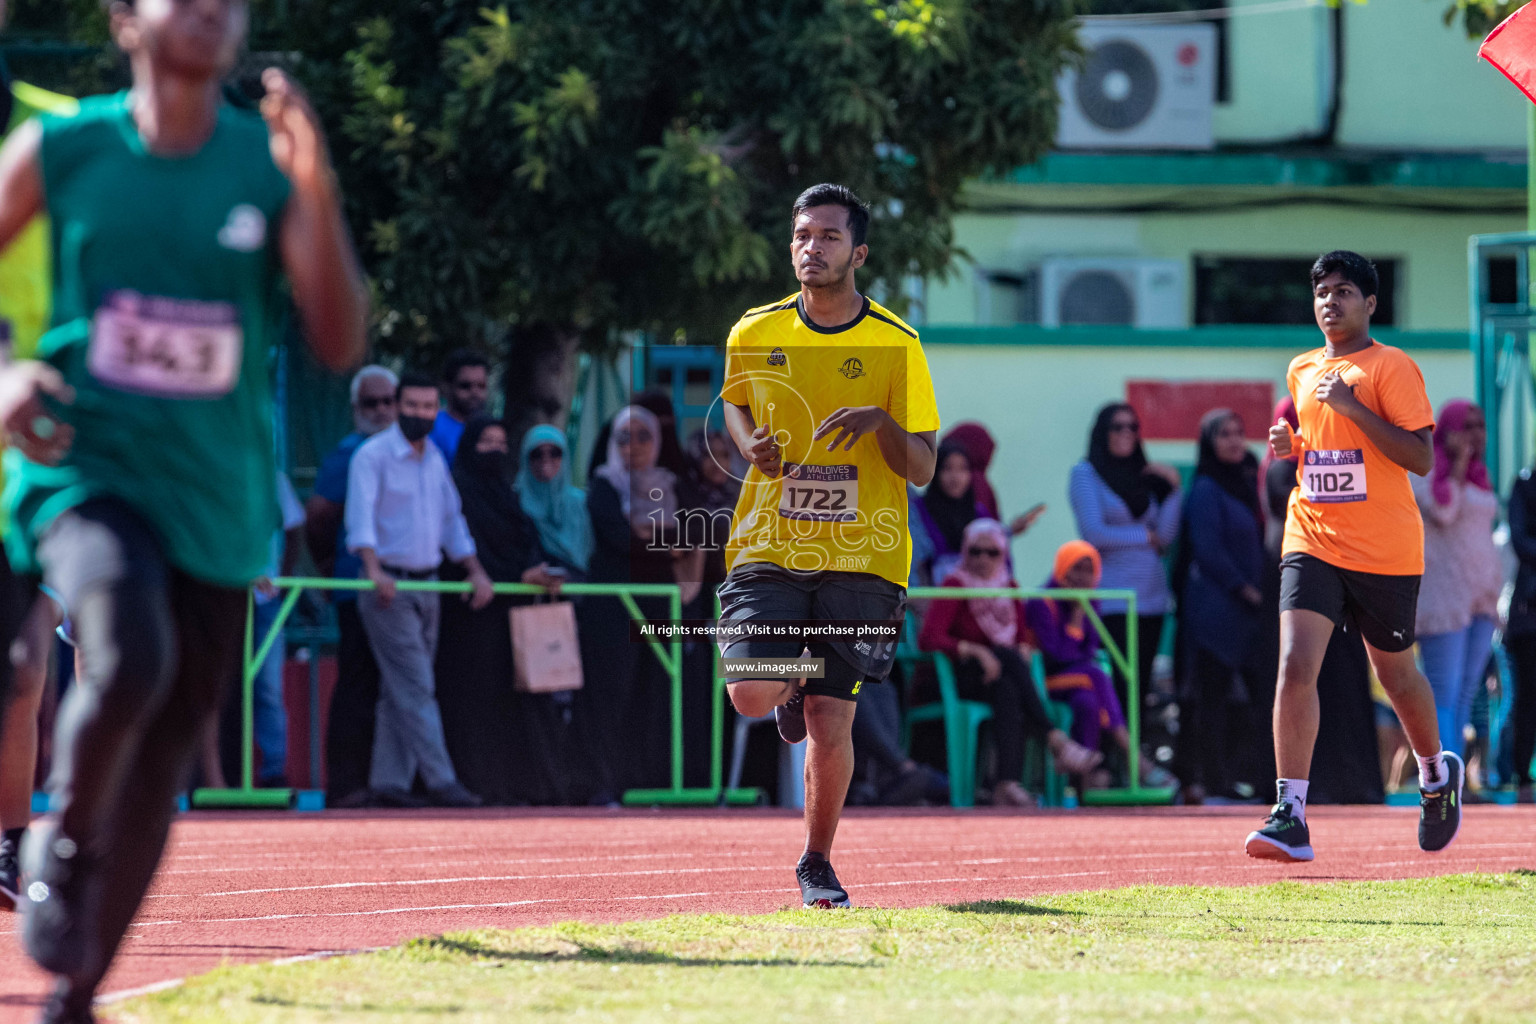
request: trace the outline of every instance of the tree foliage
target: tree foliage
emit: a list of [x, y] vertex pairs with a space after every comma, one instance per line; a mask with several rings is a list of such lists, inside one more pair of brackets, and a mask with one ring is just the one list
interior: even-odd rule
[[1524, 5], [1528, 0], [1452, 0], [1444, 14], [1444, 20], [1448, 27], [1460, 19], [1468, 35], [1474, 38], [1482, 38], [1515, 10]]
[[467, 342], [495, 349], [504, 338], [577, 333], [596, 343], [628, 329], [711, 343], [743, 309], [792, 290], [787, 251], [789, 206], [800, 189], [824, 179], [847, 183], [876, 206], [870, 267], [863, 277], [897, 301], [904, 276], [942, 273], [957, 256], [951, 226], [965, 181], [992, 169], [1006, 170], [1038, 159], [1055, 135], [1057, 74], [1073, 53], [1072, 0], [632, 0], [517, 0], [489, 9], [472, 0], [334, 0], [297, 4], [282, 33], [304, 55], [301, 69], [329, 123], [366, 264], [375, 280], [384, 344], [395, 349], [437, 349]]

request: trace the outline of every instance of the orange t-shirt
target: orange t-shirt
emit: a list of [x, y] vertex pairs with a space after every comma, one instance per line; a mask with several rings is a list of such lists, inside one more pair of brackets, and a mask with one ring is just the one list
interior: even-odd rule
[[1390, 461], [1351, 420], [1317, 401], [1315, 390], [1325, 373], [1337, 370], [1365, 406], [1389, 423], [1411, 432], [1434, 426], [1434, 417], [1420, 369], [1403, 350], [1373, 342], [1370, 347], [1344, 357], [1328, 358], [1323, 347], [1294, 358], [1287, 372], [1288, 388], [1296, 404], [1301, 445], [1297, 486], [1290, 498], [1282, 552], [1307, 553], [1341, 569], [1388, 575], [1423, 575], [1423, 525], [1406, 469]]

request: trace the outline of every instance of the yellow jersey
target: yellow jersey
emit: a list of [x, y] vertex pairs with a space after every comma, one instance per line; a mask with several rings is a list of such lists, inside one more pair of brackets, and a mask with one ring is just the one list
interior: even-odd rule
[[940, 424], [930, 373], [916, 331], [866, 296], [860, 314], [847, 324], [824, 328], [808, 319], [797, 293], [780, 302], [748, 311], [730, 332], [721, 400], [749, 409], [756, 425], [769, 427], [780, 443], [784, 466], [779, 477], [769, 478], [750, 466], [737, 505], [727, 556], [728, 566], [767, 561], [798, 572], [843, 571], [871, 573], [905, 588], [911, 556], [906, 480], [886, 464], [874, 433], [860, 438], [849, 451], [827, 451], [832, 435], [811, 441], [816, 426], [841, 407], [879, 406], [908, 432], [938, 431]]
[[[47, 327], [50, 313], [51, 253], [47, 219], [38, 215], [0, 254], [0, 341], [10, 344], [12, 356], [29, 359], [35, 352], [37, 342]], [[14, 82], [12, 86], [14, 109], [11, 124], [0, 126], [5, 135], [38, 112], [68, 114], [78, 110], [78, 102], [72, 98], [48, 92], [23, 82]]]

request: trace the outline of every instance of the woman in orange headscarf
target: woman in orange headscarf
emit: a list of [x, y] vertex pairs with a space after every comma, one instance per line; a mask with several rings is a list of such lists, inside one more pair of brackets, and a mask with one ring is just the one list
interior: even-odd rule
[[[1097, 750], [1107, 729], [1119, 749], [1129, 752], [1130, 744], [1124, 713], [1111, 679], [1098, 663], [1100, 637], [1089, 621], [1082, 602], [1039, 597], [1026, 603], [1025, 618], [1045, 663], [1047, 689], [1051, 699], [1067, 704], [1073, 712], [1071, 738], [1089, 749]], [[1098, 586], [1103, 564], [1097, 548], [1083, 540], [1072, 540], [1061, 546], [1055, 557], [1052, 575], [1045, 585], [1049, 589], [1088, 590]], [[1168, 783], [1167, 773], [1143, 755], [1141, 759], [1141, 778], [1155, 785]], [[1098, 789], [1108, 784], [1107, 773], [1100, 770], [1078, 784]]]

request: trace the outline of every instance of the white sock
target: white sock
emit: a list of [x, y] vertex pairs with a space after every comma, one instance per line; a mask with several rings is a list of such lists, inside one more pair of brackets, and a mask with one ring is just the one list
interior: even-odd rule
[[1294, 816], [1305, 824], [1305, 805], [1309, 784], [1308, 780], [1279, 778], [1277, 782], [1277, 803], [1287, 805]]
[[1439, 788], [1448, 782], [1448, 772], [1444, 759], [1443, 750], [1427, 758], [1415, 755], [1418, 764], [1420, 784], [1422, 789], [1431, 790]]

